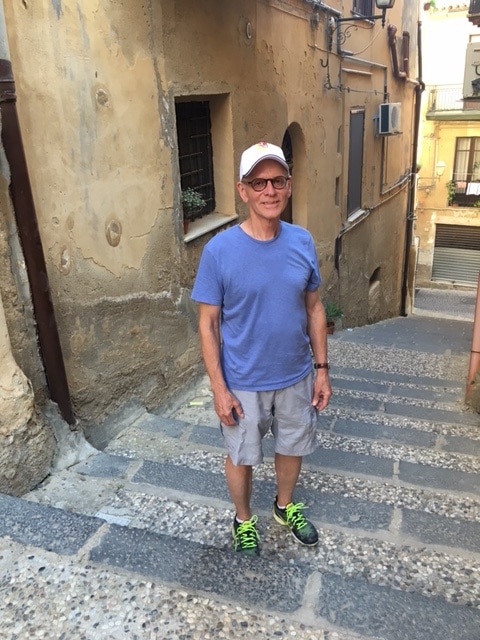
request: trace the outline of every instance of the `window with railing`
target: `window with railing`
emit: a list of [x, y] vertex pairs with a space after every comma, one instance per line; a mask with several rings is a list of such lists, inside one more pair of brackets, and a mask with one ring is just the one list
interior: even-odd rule
[[462, 206], [477, 206], [480, 201], [480, 137], [460, 137], [456, 139], [456, 145], [452, 183], [453, 181], [452, 197], [450, 197], [450, 204], [459, 204]]
[[463, 99], [463, 85], [459, 84], [453, 85], [435, 85], [430, 87], [428, 93], [428, 111], [432, 112], [449, 111], [454, 111], [463, 110], [464, 106]]

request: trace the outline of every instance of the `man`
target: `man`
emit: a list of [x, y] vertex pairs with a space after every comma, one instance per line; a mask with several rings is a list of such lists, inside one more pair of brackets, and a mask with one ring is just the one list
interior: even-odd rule
[[[277, 485], [277, 496], [273, 505], [273, 516], [277, 522], [287, 527], [298, 542], [308, 546], [318, 544], [318, 532], [302, 513], [303, 503], [293, 503], [293, 493], [301, 469], [302, 457], [313, 452], [316, 446], [316, 414], [327, 406], [331, 395], [328, 373], [326, 323], [324, 308], [317, 295], [321, 280], [312, 236], [300, 227], [282, 222], [280, 218], [291, 195], [291, 175], [281, 148], [262, 141], [243, 152], [240, 165], [239, 196], [248, 205], [249, 215], [244, 222], [215, 236], [204, 248], [191, 298], [199, 303], [199, 330], [203, 358], [214, 396], [214, 403], [228, 453], [225, 466], [227, 485], [236, 510], [233, 526], [234, 549], [248, 555], [259, 555], [259, 536], [256, 528], [257, 518], [250, 511], [253, 467], [263, 461], [262, 439], [270, 429], [275, 437], [275, 466]], [[310, 346], [315, 360], [315, 377], [313, 372]]]

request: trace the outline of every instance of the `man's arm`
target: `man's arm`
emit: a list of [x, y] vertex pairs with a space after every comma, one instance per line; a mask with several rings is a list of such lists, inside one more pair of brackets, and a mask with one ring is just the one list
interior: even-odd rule
[[[323, 363], [328, 361], [328, 355], [326, 325], [326, 317], [324, 308], [318, 296], [318, 291], [306, 291], [307, 331], [316, 363]], [[323, 368], [316, 370], [316, 376], [312, 404], [319, 411], [323, 410], [328, 404], [332, 394], [330, 382], [327, 368]]]
[[203, 303], [199, 303], [199, 329], [202, 355], [213, 393], [215, 410], [222, 423], [227, 426], [233, 426], [237, 424], [232, 411], [235, 411], [240, 417], [244, 417], [242, 408], [240, 403], [230, 392], [225, 382], [221, 365], [221, 358], [220, 307]]

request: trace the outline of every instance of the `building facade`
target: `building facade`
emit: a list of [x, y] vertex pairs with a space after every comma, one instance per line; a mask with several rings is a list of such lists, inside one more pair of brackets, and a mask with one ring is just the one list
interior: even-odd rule
[[476, 287], [480, 268], [480, 90], [480, 30], [468, 19], [469, 5], [437, 2], [435, 8], [423, 13], [423, 42], [425, 51], [424, 78], [426, 85], [423, 107], [419, 158], [418, 189], [415, 232], [418, 240], [418, 258], [416, 280], [418, 286], [443, 288]]
[[[50, 393], [71, 425], [93, 435], [96, 424], [133, 398], [148, 408], [157, 407], [202, 371], [195, 310], [189, 296], [201, 252], [208, 238], [240, 220], [246, 213], [235, 189], [241, 150], [263, 138], [283, 146], [293, 172], [293, 197], [284, 219], [309, 229], [316, 243], [323, 280], [322, 297], [341, 305], [346, 326], [360, 325], [400, 314], [405, 294], [405, 257], [409, 244], [415, 104], [418, 96], [417, 67], [417, 5], [399, 1], [383, 15], [372, 0], [334, 1], [328, 6], [314, 0], [185, 0], [148, 2], [97, 0], [40, 0], [34, 3], [4, 3], [5, 23], [23, 145], [59, 344], [53, 364], [46, 367], [46, 383], [40, 372], [51, 337], [52, 315], [45, 324], [46, 338], [28, 352], [11, 339], [13, 357], [32, 384], [36, 399]], [[50, 380], [58, 373], [59, 353], [66, 372], [53, 395]], [[5, 312], [10, 334], [18, 329], [12, 304]], [[30, 289], [44, 286], [30, 277]], [[32, 291], [34, 319], [38, 312]], [[17, 268], [7, 263], [5, 272]]]

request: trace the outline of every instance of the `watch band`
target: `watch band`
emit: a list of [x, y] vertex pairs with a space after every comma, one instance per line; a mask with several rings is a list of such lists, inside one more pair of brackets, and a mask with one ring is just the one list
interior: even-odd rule
[[325, 362], [323, 363], [315, 363], [313, 366], [314, 369], [330, 369], [330, 365], [329, 362]]

